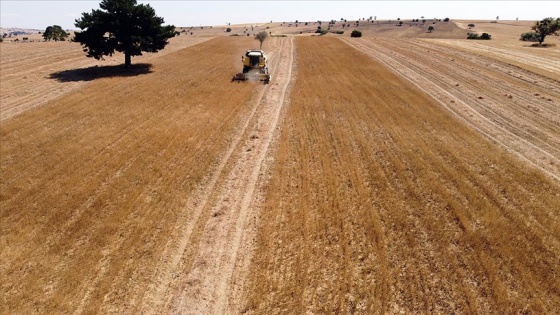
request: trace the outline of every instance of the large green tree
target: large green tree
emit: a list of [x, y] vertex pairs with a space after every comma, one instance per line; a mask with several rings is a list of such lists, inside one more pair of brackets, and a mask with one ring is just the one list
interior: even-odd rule
[[171, 25], [163, 25], [164, 19], [155, 15], [154, 9], [148, 4], [137, 4], [137, 0], [103, 0], [100, 4], [100, 9], [94, 10], [90, 13], [82, 13], [82, 18], [75, 20], [75, 26], [83, 31], [76, 32], [74, 40], [84, 46], [84, 52], [87, 52], [87, 57], [92, 57], [98, 60], [102, 59], [106, 55], [110, 56], [116, 51], [124, 53], [125, 57], [125, 67], [131, 67], [131, 57], [142, 55], [142, 52], [156, 52], [164, 48], [168, 43], [168, 39], [175, 36], [175, 27]]
[[537, 22], [532, 28], [535, 32], [537, 35], [537, 37], [539, 44], [542, 44], [546, 36], [554, 33], [560, 29], [560, 18], [555, 19], [551, 17], [549, 17]]
[[42, 36], [43, 36], [44, 40], [47, 41], [51, 40], [58, 41], [64, 41], [67, 36], [68, 38], [68, 34], [63, 30], [61, 26], [55, 25], [51, 26], [48, 26]]

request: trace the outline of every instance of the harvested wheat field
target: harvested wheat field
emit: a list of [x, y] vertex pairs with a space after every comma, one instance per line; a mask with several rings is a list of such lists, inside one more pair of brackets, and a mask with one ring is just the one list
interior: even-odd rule
[[[177, 37], [163, 52], [134, 59], [131, 73], [116, 67], [123, 57], [118, 55], [101, 65], [83, 57], [80, 47], [72, 43], [2, 43], [0, 130], [0, 314], [549, 314], [560, 313], [560, 91], [557, 73], [560, 68], [557, 49], [531, 49], [511, 39], [472, 43], [461, 39], [461, 24], [447, 24], [447, 35], [429, 34], [410, 25], [404, 35], [382, 23], [372, 24], [361, 39], [331, 34], [322, 37], [294, 33], [294, 29], [270, 23], [272, 33], [289, 33], [286, 37], [270, 37], [264, 45], [272, 78], [269, 85], [230, 82], [233, 74], [241, 70], [239, 56], [259, 43], [246, 36], [223, 36], [217, 27], [199, 35]], [[232, 32], [242, 32], [245, 27], [235, 26]], [[27, 50], [35, 44], [45, 50]]]
[[560, 310], [558, 267], [560, 226], [559, 215], [560, 204], [558, 183], [486, 139], [454, 116], [421, 90], [362, 53], [335, 39], [297, 38], [297, 76], [292, 93], [292, 99], [275, 157], [276, 163], [266, 188], [267, 193], [260, 226], [245, 310], [257, 314], [309, 313], [320, 314], [345, 313], [377, 314], [392, 313], [493, 313], [500, 314], [520, 312], [554, 313]]
[[[99, 74], [99, 68], [100, 62], [92, 58], [84, 58], [84, 53], [80, 45], [70, 42], [42, 42], [38, 40], [32, 42], [12, 43], [5, 43], [0, 46], [0, 71], [2, 79], [0, 83], [2, 90], [0, 97], [0, 121], [8, 119], [31, 108], [40, 106], [55, 98], [80, 87], [89, 81], [94, 80]], [[144, 63], [178, 50], [194, 45], [212, 38], [212, 36], [180, 36], [172, 38], [168, 46], [163, 50], [155, 54], [147, 54], [135, 58], [135, 62]], [[125, 56], [119, 52], [112, 56], [106, 57], [101, 67], [109, 67], [121, 64]]]
[[[281, 71], [276, 71], [275, 85], [261, 86], [230, 83], [230, 76], [224, 74], [238, 71], [238, 58], [254, 40], [221, 38], [202, 43], [155, 60], [148, 73], [131, 77], [110, 77], [96, 80], [45, 105], [3, 122], [1, 126], [2, 148], [2, 209], [2, 313], [116, 313], [160, 312], [161, 307], [176, 301], [173, 296], [182, 294], [188, 272], [212, 253], [198, 253], [205, 244], [200, 244], [208, 225], [222, 220], [219, 216], [227, 204], [216, 205], [217, 201], [235, 203], [239, 191], [255, 183], [258, 173], [263, 154], [271, 132], [275, 126], [268, 121], [261, 122], [260, 117], [275, 118], [279, 113], [262, 105], [274, 102], [286, 91]], [[283, 51], [290, 52], [291, 43], [287, 38], [270, 42], [272, 66], [287, 67], [288, 58], [278, 57]], [[251, 172], [250, 179], [229, 190], [229, 185], [237, 179], [232, 170]], [[254, 142], [256, 160], [242, 161]], [[213, 58], [207, 58], [209, 50], [213, 52]], [[250, 196], [243, 200], [245, 209]], [[228, 218], [234, 214], [226, 213], [223, 217]]]
[[[350, 45], [364, 52], [393, 70], [439, 101], [442, 107], [447, 109], [462, 121], [534, 166], [541, 169], [552, 177], [560, 180], [560, 140], [558, 129], [560, 122], [560, 81], [552, 73], [560, 73], [560, 54], [547, 61], [545, 57], [533, 56], [534, 51], [512, 50], [509, 56], [520, 55], [516, 60], [524, 62], [524, 68], [510, 64], [502, 58], [503, 49], [463, 41], [441, 40], [414, 40], [386, 38], [382, 40], [346, 40]], [[455, 47], [485, 47], [489, 54], [481, 55]], [[539, 67], [541, 74], [531, 71], [532, 67]], [[447, 46], [449, 41], [455, 46]]]

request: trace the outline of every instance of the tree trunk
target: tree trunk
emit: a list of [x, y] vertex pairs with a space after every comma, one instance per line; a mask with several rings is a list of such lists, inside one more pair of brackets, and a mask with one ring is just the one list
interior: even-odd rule
[[130, 68], [131, 66], [131, 54], [127, 52], [125, 52], [125, 68]]
[[539, 45], [543, 45], [542, 44], [544, 40], [546, 35], [543, 33], [542, 33], [538, 35]]

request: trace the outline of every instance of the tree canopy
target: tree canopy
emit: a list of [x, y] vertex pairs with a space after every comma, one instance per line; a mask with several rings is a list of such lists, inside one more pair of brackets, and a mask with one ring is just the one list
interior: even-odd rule
[[351, 37], [362, 37], [362, 33], [360, 31], [354, 30], [351, 33]]
[[103, 56], [110, 56], [116, 51], [125, 53], [125, 67], [131, 67], [131, 56], [138, 56], [145, 52], [157, 52], [165, 47], [168, 43], [168, 39], [176, 35], [174, 25], [163, 25], [164, 19], [156, 15], [154, 9], [148, 4], [137, 4], [137, 0], [103, 0], [100, 4], [100, 9], [94, 10], [90, 13], [83, 13], [81, 18], [75, 20], [75, 26], [83, 31], [76, 32], [74, 40], [82, 45], [88, 57], [92, 57], [98, 60], [103, 59]]
[[260, 49], [262, 49], [262, 45], [264, 41], [265, 41], [268, 36], [268, 34], [266, 31], [262, 31], [256, 34], [255, 35], [255, 39], [260, 41]]
[[52, 40], [56, 41], [64, 41], [68, 36], [68, 34], [63, 30], [61, 26], [57, 25], [52, 25], [54, 26], [48, 26], [42, 36], [46, 42]]
[[540, 45], [543, 42], [546, 36], [554, 33], [560, 29], [560, 18], [555, 19], [551, 17], [549, 17], [537, 22], [532, 28], [535, 32], [537, 35], [537, 39]]

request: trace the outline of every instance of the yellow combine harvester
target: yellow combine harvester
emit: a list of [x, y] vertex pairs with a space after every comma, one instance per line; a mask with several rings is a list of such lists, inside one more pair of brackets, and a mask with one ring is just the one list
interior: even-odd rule
[[246, 55], [242, 56], [243, 68], [243, 72], [235, 74], [231, 81], [247, 81], [247, 80], [264, 82], [267, 85], [270, 81], [270, 75], [268, 72], [267, 62], [267, 58], [265, 52], [261, 50], [250, 50], [252, 49], [246, 51]]

